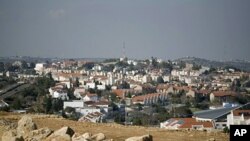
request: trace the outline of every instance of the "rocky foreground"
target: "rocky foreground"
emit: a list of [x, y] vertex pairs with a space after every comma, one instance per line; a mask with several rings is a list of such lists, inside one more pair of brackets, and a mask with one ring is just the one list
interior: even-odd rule
[[[50, 130], [52, 129], [47, 128], [43, 128], [37, 129], [37, 125], [35, 124], [30, 116], [23, 116], [18, 122], [17, 128], [4, 132], [2, 136], [2, 141], [113, 141], [113, 139], [107, 139], [105, 135], [102, 133], [98, 133], [93, 135], [90, 133], [85, 133], [81, 135], [82, 134], [75, 133], [75, 131], [71, 128], [67, 126], [61, 128], [55, 131]], [[143, 135], [145, 136], [136, 137], [132, 137], [125, 140], [126, 141], [153, 141], [153, 137], [150, 135]]]
[[[131, 137], [149, 138], [149, 140], [160, 141], [198, 141], [196, 140], [203, 141], [215, 140], [218, 141], [229, 141], [229, 135], [221, 132], [213, 131], [206, 131], [184, 130], [175, 131], [156, 128], [151, 127], [133, 126], [126, 126], [113, 123], [112, 124], [104, 123], [93, 123], [79, 122], [65, 119], [59, 116], [53, 115], [27, 114], [20, 114], [6, 113], [0, 112], [0, 137], [0, 141], [9, 141], [10, 139], [1, 138], [2, 137], [13, 137], [15, 141], [22, 140], [20, 141], [26, 140], [33, 141], [54, 139], [49, 137], [54, 137], [56, 138], [58, 131], [67, 129], [66, 135], [68, 139], [75, 140], [80, 139], [89, 141], [90, 139], [94, 140], [96, 136], [101, 134], [105, 136], [104, 140], [122, 141], [136, 139]], [[32, 127], [29, 131], [23, 130], [27, 132], [17, 131], [22, 128], [20, 120], [28, 116], [29, 120], [24, 124], [31, 123]], [[68, 129], [69, 131], [73, 130], [74, 131], [73, 135], [68, 133]], [[87, 135], [88, 138], [84, 139]], [[142, 136], [145, 135], [145, 137]], [[143, 139], [140, 140], [143, 141]]]

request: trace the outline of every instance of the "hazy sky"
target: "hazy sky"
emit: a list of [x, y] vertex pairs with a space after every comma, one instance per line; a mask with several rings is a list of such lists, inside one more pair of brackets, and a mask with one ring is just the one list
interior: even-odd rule
[[13, 56], [17, 55], [22, 56], [57, 57], [96, 57], [100, 58], [121, 57], [122, 53], [123, 41], [125, 41], [126, 51], [126, 56], [133, 58], [148, 58], [152, 56], [164, 59], [174, 59], [186, 56], [192, 56], [210, 59], [220, 60], [239, 59], [250, 60], [250, 0], [0, 0], [0, 56]]

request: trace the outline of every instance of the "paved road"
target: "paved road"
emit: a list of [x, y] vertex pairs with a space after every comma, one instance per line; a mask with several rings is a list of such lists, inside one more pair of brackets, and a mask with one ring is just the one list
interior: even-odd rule
[[22, 84], [24, 85], [20, 85], [10, 91], [3, 93], [0, 94], [0, 99], [3, 99], [14, 95], [26, 88], [30, 86], [30, 84]]
[[20, 86], [18, 85], [23, 85], [21, 84], [16, 83], [14, 84], [8, 85], [6, 88], [2, 89], [1, 90], [0, 95], [1, 95], [9, 91], [14, 88]]

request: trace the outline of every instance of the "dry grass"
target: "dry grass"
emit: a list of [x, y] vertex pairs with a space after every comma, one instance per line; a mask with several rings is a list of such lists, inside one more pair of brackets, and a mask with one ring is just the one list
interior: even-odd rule
[[[111, 138], [115, 140], [116, 141], [123, 141], [127, 138], [133, 136], [140, 136], [145, 134], [149, 134], [153, 135], [153, 137], [154, 141], [205, 141], [211, 138], [215, 138], [216, 140], [217, 141], [227, 141], [229, 140], [229, 136], [223, 133], [219, 132], [214, 132], [192, 131], [172, 131], [156, 128], [138, 127], [124, 126], [116, 124], [100, 124], [88, 123], [84, 123], [57, 118], [52, 117], [48, 116], [34, 116], [35, 115], [32, 116], [35, 122], [38, 126], [39, 127], [37, 128], [48, 127], [54, 130], [58, 129], [64, 126], [70, 126], [75, 132], [80, 133], [90, 132], [91, 133], [97, 133], [101, 132], [105, 134], [107, 138]], [[16, 122], [22, 116], [18, 115], [1, 115], [1, 112], [0, 114], [0, 118], [10, 119]], [[6, 128], [0, 125], [0, 137], [5, 130], [6, 132]]]

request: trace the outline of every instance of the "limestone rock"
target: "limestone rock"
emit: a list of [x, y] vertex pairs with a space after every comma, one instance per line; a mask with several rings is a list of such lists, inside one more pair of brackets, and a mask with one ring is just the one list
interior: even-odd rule
[[30, 131], [34, 130], [38, 129], [37, 128], [36, 124], [35, 124], [30, 116], [24, 116], [18, 121], [17, 134], [20, 135], [24, 135], [29, 133]]
[[62, 128], [54, 132], [55, 135], [65, 135], [66, 134], [70, 136], [71, 138], [74, 134], [73, 128], [72, 130], [71, 128], [66, 126], [67, 127], [62, 127]]
[[102, 141], [106, 139], [106, 137], [103, 133], [99, 133], [97, 134], [93, 134], [95, 135], [91, 136], [90, 140], [93, 141]]
[[23, 137], [22, 136], [18, 136], [16, 131], [14, 130], [9, 130], [11, 131], [4, 132], [2, 136], [2, 141], [24, 141]]
[[72, 136], [72, 141], [87, 141], [91, 136], [91, 134], [89, 133], [85, 133], [82, 135], [80, 135], [76, 133]]
[[91, 133], [85, 132], [87, 133], [85, 133], [82, 135], [81, 136], [86, 139], [91, 137]]
[[67, 134], [63, 134], [65, 135], [55, 135], [49, 136], [49, 137], [44, 140], [46, 141], [71, 141], [71, 137]]
[[47, 138], [46, 139], [45, 141], [71, 141], [71, 137], [72, 137], [74, 133], [73, 129], [72, 129], [69, 127], [62, 127], [62, 128], [56, 131]]
[[153, 139], [152, 135], [142, 135], [144, 136], [132, 137], [131, 137], [125, 140], [126, 141], [153, 141]]
[[47, 128], [41, 128], [41, 129], [30, 131], [32, 132], [28, 133], [26, 138], [28, 138], [25, 140], [32, 141], [39, 141], [43, 140], [48, 137], [48, 136], [52, 134], [53, 131], [51, 129]]

